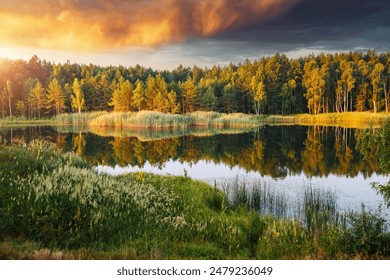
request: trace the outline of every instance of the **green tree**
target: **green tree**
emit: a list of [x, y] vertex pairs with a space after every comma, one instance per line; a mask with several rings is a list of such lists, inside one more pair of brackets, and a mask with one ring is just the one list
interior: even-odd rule
[[222, 102], [223, 111], [227, 113], [232, 113], [237, 112], [237, 101], [236, 96], [237, 92], [235, 87], [230, 83], [226, 84], [223, 89]]
[[214, 87], [210, 86], [209, 86], [204, 94], [202, 98], [202, 109], [207, 111], [211, 111], [215, 110], [216, 106], [216, 98], [214, 92]]
[[9, 113], [10, 117], [12, 117], [12, 108], [11, 104], [13, 95], [12, 84], [13, 83], [9, 80], [7, 80], [6, 83], [6, 85], [4, 89], [5, 95], [8, 101]]
[[20, 114], [19, 115], [24, 117], [26, 114], [26, 105], [24, 101], [22, 100], [18, 100], [15, 104], [16, 114]]
[[343, 95], [343, 111], [345, 112], [349, 111], [349, 104], [352, 104], [352, 95], [350, 98], [350, 93], [351, 95], [353, 88], [354, 90], [355, 82], [356, 80], [354, 76], [352, 62], [349, 62], [345, 60], [342, 60], [340, 64], [341, 76], [340, 80], [338, 82], [339, 89], [342, 91]]
[[185, 82], [181, 84], [183, 100], [183, 113], [188, 113], [193, 112], [197, 109], [196, 104], [196, 100], [198, 95], [196, 87], [191, 77], [189, 77]]
[[131, 110], [132, 108], [131, 104], [133, 92], [132, 84], [127, 80], [124, 80], [122, 76], [114, 91], [111, 101], [109, 105], [114, 107], [114, 111], [127, 112]]
[[39, 120], [41, 116], [41, 110], [45, 108], [46, 101], [45, 90], [40, 82], [37, 82], [35, 86], [30, 92], [28, 96], [28, 103], [34, 115], [34, 112], [37, 112]]
[[156, 80], [153, 76], [149, 76], [146, 81], [145, 99], [146, 103], [146, 109], [150, 110], [154, 110], [155, 106], [154, 104], [155, 102], [155, 98], [157, 90], [157, 85]]
[[145, 92], [143, 83], [139, 80], [137, 80], [135, 89], [133, 92], [132, 100], [131, 104], [133, 107], [138, 109], [138, 111], [141, 111], [141, 107], [143, 103], [145, 100]]
[[155, 91], [154, 105], [153, 110], [159, 111], [164, 113], [168, 113], [169, 112], [169, 108], [167, 99], [168, 91], [168, 85], [160, 74], [156, 76], [155, 83], [156, 88], [155, 86], [156, 93]]
[[385, 66], [384, 64], [384, 71], [382, 77], [382, 82], [384, 95], [385, 111], [387, 113], [389, 112], [390, 100], [389, 96], [390, 94], [390, 59], [389, 57]]
[[54, 110], [56, 115], [58, 115], [63, 112], [66, 107], [65, 102], [65, 96], [63, 90], [61, 86], [56, 78], [54, 78], [49, 84], [46, 98], [47, 100], [47, 108], [50, 109]]
[[366, 110], [366, 103], [368, 99], [369, 95], [369, 78], [370, 70], [368, 64], [362, 59], [360, 60], [359, 60], [357, 68], [358, 68], [358, 78], [359, 80], [355, 106], [356, 110], [360, 112]]
[[371, 82], [373, 90], [372, 95], [372, 99], [374, 111], [375, 114], [378, 110], [378, 102], [380, 101], [380, 97], [383, 85], [382, 80], [382, 76], [384, 69], [384, 65], [380, 63], [376, 63], [371, 73]]
[[180, 105], [177, 103], [177, 99], [176, 94], [172, 89], [168, 94], [166, 100], [166, 107], [168, 112], [175, 114], [179, 113], [180, 109]]
[[253, 76], [252, 79], [251, 83], [251, 87], [253, 98], [254, 106], [256, 115], [259, 115], [261, 112], [262, 107], [263, 107], [265, 102], [267, 98], [265, 87], [265, 86], [262, 80], [258, 81], [256, 78], [256, 76]]
[[321, 99], [323, 95], [324, 91], [325, 81], [314, 59], [313, 59], [306, 63], [305, 62], [303, 81], [303, 85], [306, 89], [306, 93], [303, 95], [307, 98], [309, 113], [316, 114], [320, 113], [321, 107]]
[[297, 86], [295, 80], [289, 80], [288, 82], [283, 84], [281, 92], [282, 104], [282, 115], [292, 113], [294, 106], [295, 108], [296, 101], [296, 97], [294, 96], [294, 92]]
[[76, 78], [75, 78], [72, 86], [73, 94], [72, 93], [71, 99], [72, 107], [78, 110], [78, 113], [81, 114], [81, 110], [85, 109], [85, 100], [84, 93], [78, 79]]
[[28, 115], [31, 116], [33, 115], [34, 108], [31, 107], [32, 103], [31, 105], [28, 101], [30, 92], [31, 92], [39, 81], [38, 79], [34, 78], [28, 78], [24, 83], [23, 89], [24, 94], [23, 99], [27, 102], [25, 102], [26, 104], [24, 105], [27, 105]]

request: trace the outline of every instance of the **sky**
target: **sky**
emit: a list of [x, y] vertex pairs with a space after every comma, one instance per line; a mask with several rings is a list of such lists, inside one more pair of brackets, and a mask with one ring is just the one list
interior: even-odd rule
[[160, 70], [177, 68], [179, 65], [207, 67], [243, 62], [246, 58], [252, 60], [278, 52], [284, 53], [290, 57], [297, 57], [320, 52], [364, 51], [371, 49], [380, 52], [390, 51], [390, 0], [190, 0], [0, 0], [0, 57], [14, 59], [28, 59], [35, 55], [42, 59], [58, 63], [68, 61], [85, 64], [134, 66], [138, 64]]

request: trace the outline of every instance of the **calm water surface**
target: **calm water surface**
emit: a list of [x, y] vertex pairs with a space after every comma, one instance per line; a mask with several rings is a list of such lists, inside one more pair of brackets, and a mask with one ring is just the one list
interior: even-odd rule
[[267, 126], [248, 131], [227, 131], [223, 134], [218, 134], [214, 131], [204, 130], [182, 131], [100, 131], [96, 132], [78, 131], [65, 127], [56, 128], [48, 127], [8, 128], [0, 131], [1, 137], [8, 142], [25, 143], [38, 138], [54, 142], [65, 151], [74, 151], [85, 160], [94, 164], [99, 172], [104, 172], [114, 175], [143, 171], [161, 174], [184, 175], [218, 185], [236, 178], [247, 181], [260, 180], [269, 186], [294, 194], [299, 194], [308, 186], [315, 186], [332, 189], [336, 192], [342, 209], [359, 208], [362, 202], [373, 208], [384, 202], [371, 187], [372, 182], [388, 182], [390, 176], [382, 171], [374, 154], [364, 159], [358, 149], [356, 144], [360, 131], [355, 129], [315, 126], [311, 127], [297, 126]]

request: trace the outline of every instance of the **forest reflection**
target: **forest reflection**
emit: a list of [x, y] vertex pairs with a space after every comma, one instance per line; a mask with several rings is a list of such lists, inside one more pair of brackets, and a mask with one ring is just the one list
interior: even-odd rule
[[7, 129], [0, 132], [3, 141], [18, 143], [26, 143], [36, 138], [41, 138], [55, 143], [65, 151], [73, 151], [87, 161], [96, 165], [116, 166], [125, 167], [129, 166], [142, 168], [148, 161], [152, 166], [163, 167], [168, 160], [178, 161], [182, 163], [194, 164], [200, 161], [212, 162], [216, 164], [223, 164], [230, 167], [239, 167], [247, 171], [251, 171], [277, 178], [283, 178], [289, 175], [298, 175], [303, 173], [309, 177], [317, 176], [322, 177], [332, 174], [342, 176], [354, 177], [361, 173], [365, 177], [369, 177], [374, 173], [383, 174], [374, 151], [364, 158], [356, 148], [356, 140], [361, 131], [356, 129], [336, 127], [313, 126], [309, 127], [301, 126], [264, 126], [243, 133], [207, 135], [201, 136], [192, 134], [146, 141], [141, 137], [103, 136], [88, 132], [66, 132], [50, 127], [35, 127]]

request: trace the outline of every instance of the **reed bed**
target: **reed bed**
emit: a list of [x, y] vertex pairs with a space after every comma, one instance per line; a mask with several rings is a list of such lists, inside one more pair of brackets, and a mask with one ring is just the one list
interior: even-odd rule
[[390, 118], [390, 114], [388, 113], [355, 112], [347, 112], [343, 113], [326, 113], [315, 115], [305, 114], [301, 114], [289, 116], [273, 115], [275, 116], [268, 116], [264, 118], [264, 121], [268, 123], [279, 124], [317, 125], [330, 126], [338, 126], [350, 128], [359, 128], [380, 127], [386, 120]]
[[291, 115], [287, 116], [281, 115], [251, 115], [240, 113], [227, 114], [215, 112], [199, 111], [182, 115], [176, 114], [168, 114], [152, 111], [128, 112], [115, 112], [98, 111], [94, 112], [72, 113], [58, 115], [50, 119], [28, 119], [24, 117], [16, 117], [0, 119], [0, 126], [11, 125], [62, 125], [85, 126], [120, 128], [169, 128], [208, 127], [254, 127], [267, 124], [282, 125], [311, 125], [338, 126], [352, 128], [360, 128], [379, 127], [390, 117], [389, 113], [354, 112], [336, 113], [324, 113], [316, 115], [305, 114]]
[[90, 123], [89, 122], [103, 115], [105, 115], [108, 113], [105, 111], [96, 111], [94, 112], [83, 112], [79, 114], [80, 113], [72, 113], [62, 114], [55, 117], [54, 116], [54, 120], [61, 125], [86, 126]]
[[147, 128], [151, 129], [172, 128], [179, 128], [183, 129], [193, 127], [252, 127], [259, 126], [260, 124], [256, 116], [241, 114], [225, 114], [213, 112], [203, 112], [201, 111], [182, 115], [174, 114], [165, 114], [160, 112], [150, 111], [141, 111], [139, 112], [97, 112], [78, 114], [66, 114], [56, 117], [56, 119], [59, 123], [67, 125], [87, 125], [91, 127], [118, 128]]
[[232, 207], [243, 206], [249, 210], [255, 210], [261, 215], [271, 215], [280, 218], [293, 218], [302, 220], [309, 228], [313, 220], [315, 215], [320, 212], [327, 213], [333, 217], [337, 215], [339, 211], [337, 203], [337, 197], [334, 191], [318, 187], [308, 186], [305, 187], [302, 197], [291, 194], [287, 194], [285, 190], [277, 189], [259, 180], [253, 180], [251, 181], [241, 180], [238, 177], [221, 183], [220, 187], [227, 197]]

